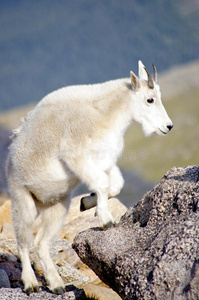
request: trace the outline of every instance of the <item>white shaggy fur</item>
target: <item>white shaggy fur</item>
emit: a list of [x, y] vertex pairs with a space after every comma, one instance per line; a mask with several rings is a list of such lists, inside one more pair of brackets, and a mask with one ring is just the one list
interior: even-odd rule
[[[67, 210], [67, 206], [71, 192], [80, 181], [86, 183], [90, 190], [95, 192], [94, 196], [84, 200], [85, 210], [87, 201], [92, 197], [97, 205], [96, 212], [98, 216], [100, 227], [107, 227], [114, 223], [108, 204], [108, 198], [117, 195], [123, 186], [123, 180], [120, 171], [116, 165], [117, 160], [123, 149], [123, 136], [127, 128], [133, 120], [141, 123], [145, 134], [149, 135], [153, 133], [166, 134], [172, 128], [172, 124], [161, 102], [160, 89], [155, 76], [153, 81], [149, 77], [141, 61], [139, 61], [139, 78], [131, 71], [131, 78], [115, 80], [100, 84], [65, 87], [51, 93], [42, 99], [14, 133], [7, 163], [7, 175], [9, 190], [12, 200], [13, 219], [18, 243], [18, 249], [22, 264], [22, 278], [27, 294], [38, 289], [38, 283], [30, 263], [28, 248], [34, 222], [38, 214], [42, 214], [42, 221], [35, 239], [35, 245], [49, 288], [55, 293], [64, 293], [64, 283], [58, 274], [49, 254], [49, 248], [52, 242], [58, 235], [62, 227]], [[153, 101], [146, 101], [153, 98]]]

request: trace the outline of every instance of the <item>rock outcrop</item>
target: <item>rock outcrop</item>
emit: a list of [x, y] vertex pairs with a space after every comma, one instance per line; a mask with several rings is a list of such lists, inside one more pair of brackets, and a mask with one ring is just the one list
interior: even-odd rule
[[90, 229], [80, 233], [75, 238], [73, 247], [83, 262], [87, 264], [100, 278], [104, 282], [120, 295], [122, 299], [176, 299], [180, 300], [189, 299], [199, 299], [199, 167], [194, 166], [183, 168], [172, 168], [153, 189], [144, 196], [138, 203], [127, 211], [117, 226], [104, 231], [98, 228]]

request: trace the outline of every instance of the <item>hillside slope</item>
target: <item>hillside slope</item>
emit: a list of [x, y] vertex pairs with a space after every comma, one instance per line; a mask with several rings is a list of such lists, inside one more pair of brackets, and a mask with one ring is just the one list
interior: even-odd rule
[[164, 1], [156, 0], [141, 0], [102, 0], [98, 1], [88, 0], [75, 1], [65, 0], [56, 1], [52, 0], [33, 1], [29, 0], [10, 0], [8, 1], [0, 1], [0, 26], [1, 30], [0, 39], [0, 89], [1, 93], [0, 110], [6, 110], [39, 100], [47, 93], [61, 86], [75, 84], [101, 82], [114, 78], [128, 76], [131, 68], [136, 73], [138, 59], [142, 59], [148, 69], [152, 62], [156, 64], [157, 68], [162, 71], [174, 65], [190, 62], [199, 58], [199, 0], [168, 0]]

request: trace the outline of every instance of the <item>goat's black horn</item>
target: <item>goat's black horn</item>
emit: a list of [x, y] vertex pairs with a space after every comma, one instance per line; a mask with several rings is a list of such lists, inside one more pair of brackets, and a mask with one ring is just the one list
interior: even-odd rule
[[156, 68], [154, 64], [152, 64], [154, 72], [154, 80], [157, 84], [158, 80], [158, 73]]
[[147, 72], [148, 80], [148, 84], [149, 88], [153, 89], [154, 87], [153, 79], [149, 72], [148, 72], [146, 68], [145, 67], [146, 74]]

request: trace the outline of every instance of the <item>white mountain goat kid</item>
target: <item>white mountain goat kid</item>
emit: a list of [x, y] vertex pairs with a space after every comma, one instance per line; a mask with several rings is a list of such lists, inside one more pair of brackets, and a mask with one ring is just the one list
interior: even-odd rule
[[157, 72], [154, 66], [154, 78], [148, 73], [141, 61], [139, 61], [139, 78], [132, 71], [130, 78], [120, 79], [98, 84], [65, 87], [51, 93], [42, 99], [17, 130], [14, 131], [13, 141], [10, 148], [7, 164], [7, 180], [12, 203], [13, 220], [18, 244], [18, 249], [22, 265], [22, 278], [26, 294], [39, 290], [38, 283], [30, 262], [28, 248], [34, 222], [39, 213], [42, 217], [42, 221], [34, 242], [39, 259], [44, 271], [45, 277], [51, 291], [60, 294], [64, 292], [64, 284], [51, 259], [49, 252], [50, 245], [58, 235], [63, 225], [71, 192], [80, 181], [86, 184], [93, 193], [88, 197], [83, 198], [81, 202], [81, 211], [97, 204], [96, 212], [99, 219], [99, 226], [105, 228], [110, 226], [115, 222], [109, 210], [108, 199], [118, 194], [123, 186], [123, 179], [116, 164], [117, 160], [123, 149], [123, 137], [126, 130], [133, 120], [142, 124], [144, 133], [148, 136], [154, 133], [161, 135], [167, 134], [173, 126], [161, 102], [160, 88], [157, 82]]

